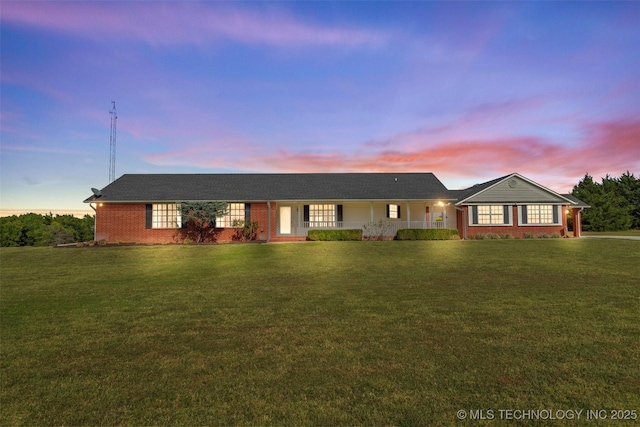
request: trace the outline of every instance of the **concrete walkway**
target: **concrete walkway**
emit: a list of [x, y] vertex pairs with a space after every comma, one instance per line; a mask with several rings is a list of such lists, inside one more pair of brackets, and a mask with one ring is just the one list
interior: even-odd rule
[[617, 239], [636, 240], [640, 240], [640, 236], [633, 236], [613, 235], [592, 235], [586, 236], [588, 235], [584, 235], [580, 237], [583, 238], [602, 238]]

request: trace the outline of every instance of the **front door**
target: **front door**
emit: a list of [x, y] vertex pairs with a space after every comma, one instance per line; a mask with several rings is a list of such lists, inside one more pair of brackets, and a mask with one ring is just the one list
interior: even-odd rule
[[280, 234], [291, 234], [291, 206], [279, 206], [279, 224]]

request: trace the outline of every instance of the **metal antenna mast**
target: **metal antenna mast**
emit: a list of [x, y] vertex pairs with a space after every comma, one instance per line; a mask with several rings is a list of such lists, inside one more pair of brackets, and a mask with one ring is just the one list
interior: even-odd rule
[[112, 107], [110, 111], [111, 118], [110, 131], [110, 152], [109, 175], [109, 183], [113, 182], [116, 178], [115, 174], [116, 152], [116, 131], [117, 113], [115, 103], [115, 101], [112, 101]]

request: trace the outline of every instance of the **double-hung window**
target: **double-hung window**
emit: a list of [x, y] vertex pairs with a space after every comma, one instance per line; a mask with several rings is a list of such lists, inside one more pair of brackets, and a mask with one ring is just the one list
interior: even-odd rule
[[336, 216], [336, 210], [334, 204], [310, 204], [309, 207], [309, 227], [331, 227], [335, 226]]
[[303, 206], [303, 216], [304, 226], [310, 228], [326, 228], [341, 227], [343, 219], [343, 205], [329, 204], [310, 204]]
[[470, 225], [486, 226], [499, 225], [497, 226], [510, 225], [511, 223], [511, 209], [509, 205], [479, 205], [470, 207], [471, 213], [469, 220], [470, 220]]
[[553, 205], [523, 205], [521, 208], [521, 223], [524, 225], [559, 225], [560, 223], [559, 206]]
[[245, 203], [228, 203], [226, 214], [222, 217], [216, 219], [216, 226], [222, 228], [226, 228], [241, 227], [244, 225], [245, 217]]
[[504, 211], [502, 205], [488, 205], [486, 206], [478, 206], [478, 224], [487, 225], [504, 224]]
[[401, 209], [400, 205], [394, 204], [388, 204], [387, 207], [387, 218], [394, 219], [400, 219], [401, 217]]
[[177, 228], [181, 227], [182, 218], [179, 205], [175, 203], [160, 203], [147, 206], [147, 228], [161, 229], [172, 228]]

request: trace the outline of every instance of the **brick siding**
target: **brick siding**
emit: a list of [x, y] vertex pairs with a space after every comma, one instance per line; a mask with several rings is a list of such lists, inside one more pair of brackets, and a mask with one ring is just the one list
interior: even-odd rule
[[[146, 244], [173, 243], [181, 241], [177, 236], [178, 229], [146, 229], [146, 204], [104, 204], [96, 208], [96, 240], [105, 240], [109, 243], [141, 243]], [[251, 220], [258, 222], [258, 240], [266, 240], [268, 227], [267, 203], [251, 203]], [[236, 228], [224, 228], [217, 237], [219, 242], [232, 241]], [[271, 223], [275, 223], [275, 211], [273, 211], [274, 218]]]
[[[512, 206], [512, 225], [500, 226], [487, 226], [469, 225], [469, 217], [470, 213], [468, 205], [461, 208], [466, 211], [467, 237], [473, 238], [480, 234], [495, 234], [501, 236], [509, 234], [514, 238], [524, 238], [529, 234], [536, 236], [541, 234], [552, 235], [568, 236], [566, 206], [562, 206], [561, 213], [561, 224], [548, 226], [526, 225], [518, 225], [518, 206]], [[457, 219], [457, 223], [460, 236], [462, 237], [464, 222], [462, 212], [458, 212]]]

